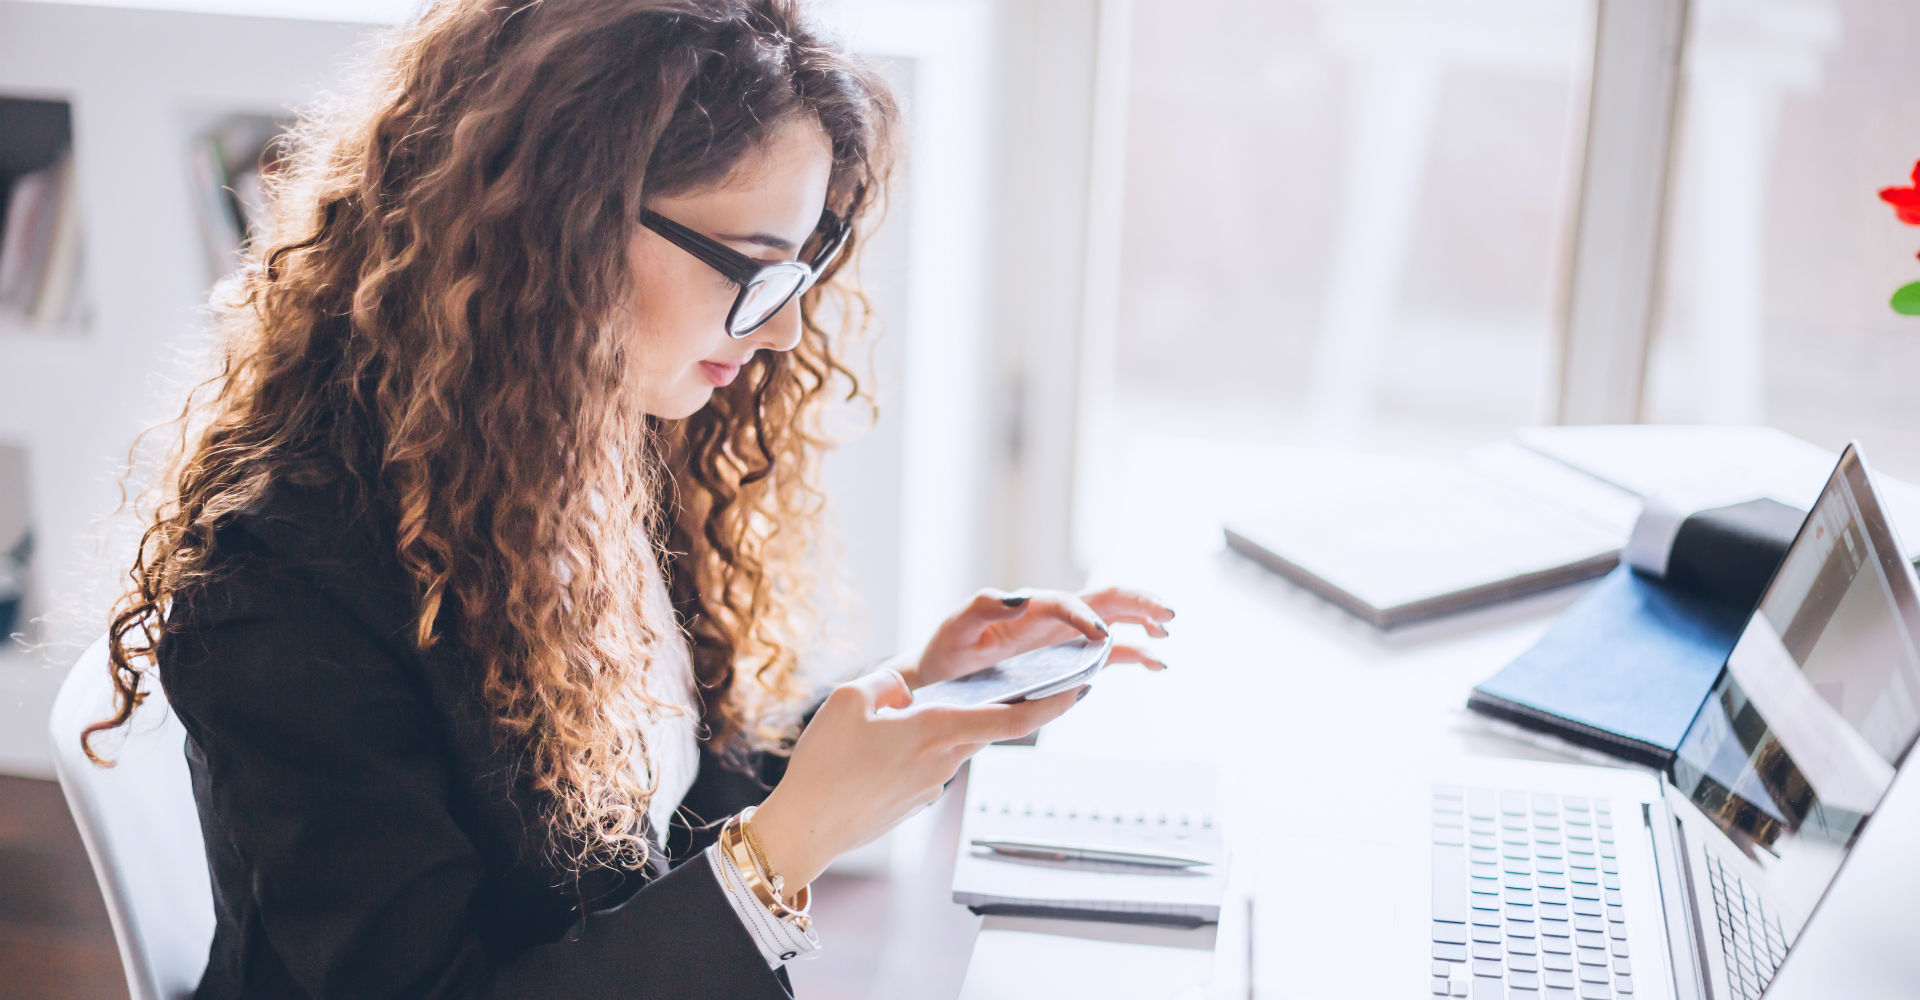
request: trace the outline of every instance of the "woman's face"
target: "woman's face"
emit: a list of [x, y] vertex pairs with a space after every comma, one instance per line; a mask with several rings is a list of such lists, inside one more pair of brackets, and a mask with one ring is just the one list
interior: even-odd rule
[[[638, 226], [629, 248], [636, 316], [628, 341], [634, 379], [647, 413], [667, 420], [688, 417], [706, 404], [715, 389], [730, 383], [758, 350], [790, 351], [802, 337], [798, 297], [747, 337], [735, 340], [727, 334], [724, 323], [739, 286], [645, 226]], [[825, 132], [813, 121], [795, 120], [780, 127], [724, 181], [714, 187], [648, 200], [647, 208], [748, 255], [768, 262], [796, 259], [823, 213], [831, 167], [831, 147]]]

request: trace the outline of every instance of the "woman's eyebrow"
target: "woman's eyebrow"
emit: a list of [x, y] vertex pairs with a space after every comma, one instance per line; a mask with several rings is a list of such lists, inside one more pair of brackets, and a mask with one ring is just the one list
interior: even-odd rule
[[787, 239], [767, 233], [755, 233], [750, 235], [718, 234], [714, 238], [723, 241], [755, 244], [785, 253], [791, 254], [797, 250], [796, 245]]

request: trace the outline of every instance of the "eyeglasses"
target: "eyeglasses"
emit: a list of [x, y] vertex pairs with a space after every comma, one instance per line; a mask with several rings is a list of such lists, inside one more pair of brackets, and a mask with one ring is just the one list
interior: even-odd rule
[[788, 303], [812, 287], [841, 250], [850, 227], [832, 212], [824, 212], [816, 229], [820, 244], [810, 260], [767, 262], [747, 256], [696, 231], [649, 210], [641, 210], [640, 222], [733, 282], [740, 289], [728, 313], [725, 328], [733, 339], [745, 338], [779, 312]]

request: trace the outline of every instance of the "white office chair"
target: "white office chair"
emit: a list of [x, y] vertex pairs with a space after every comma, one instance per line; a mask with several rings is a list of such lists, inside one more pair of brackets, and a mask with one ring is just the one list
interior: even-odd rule
[[105, 636], [84, 651], [59, 690], [50, 718], [56, 772], [90, 858], [112, 922], [132, 1000], [178, 1000], [191, 994], [205, 969], [215, 923], [204, 846], [183, 749], [186, 731], [169, 709], [156, 675], [145, 676], [142, 687], [150, 693], [125, 728], [101, 735], [94, 742], [96, 751], [118, 763], [107, 769], [87, 761], [78, 742], [84, 726], [111, 714], [112, 696]]

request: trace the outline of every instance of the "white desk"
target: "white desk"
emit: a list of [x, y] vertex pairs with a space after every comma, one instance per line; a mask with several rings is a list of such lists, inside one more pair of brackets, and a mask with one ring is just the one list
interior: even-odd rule
[[[1114, 542], [1091, 573], [1095, 583], [1122, 582], [1158, 592], [1177, 612], [1169, 637], [1154, 644], [1170, 668], [1155, 675], [1129, 664], [1104, 673], [1085, 702], [1041, 733], [1042, 746], [1125, 756], [1156, 755], [1210, 758], [1220, 767], [1223, 813], [1234, 853], [1231, 886], [1217, 935], [1210, 998], [1247, 997], [1247, 894], [1256, 894], [1256, 975], [1261, 999], [1366, 994], [1375, 984], [1366, 962], [1367, 928], [1379, 922], [1367, 885], [1391, 873], [1356, 863], [1380, 785], [1407, 761], [1452, 754], [1494, 754], [1565, 760], [1464, 709], [1469, 689], [1517, 655], [1581, 592], [1581, 587], [1384, 636], [1223, 548], [1219, 520], [1232, 503], [1286, 488], [1286, 469], [1311, 469], [1302, 476], [1379, 474], [1378, 464], [1333, 453], [1222, 451], [1182, 445], [1159, 467], [1130, 470], [1129, 480], [1143, 486], [1112, 510]], [[818, 959], [792, 966], [798, 996], [954, 999], [959, 993], [980, 918], [950, 902], [949, 885], [963, 797], [957, 784], [941, 803], [900, 832], [916, 839], [897, 852], [891, 878], [832, 882], [815, 895], [828, 948]]]
[[[970, 955], [981, 927], [1021, 931], [988, 938], [996, 963], [967, 982], [967, 998], [1160, 995], [1172, 1000], [1248, 998], [1249, 955], [1259, 1000], [1414, 994], [1420, 986], [1392, 980], [1373, 954], [1383, 881], [1395, 876], [1366, 844], [1373, 825], [1406, 789], [1395, 784], [1417, 764], [1475, 755], [1612, 762], [1474, 715], [1463, 707], [1470, 688], [1523, 651], [1584, 586], [1384, 635], [1223, 549], [1218, 525], [1236, 506], [1334, 481], [1393, 476], [1379, 461], [1326, 452], [1277, 450], [1166, 440], [1139, 448], [1121, 480], [1137, 487], [1110, 506], [1092, 582], [1133, 584], [1157, 591], [1178, 611], [1170, 638], [1155, 645], [1171, 669], [1155, 675], [1127, 665], [1102, 675], [1091, 698], [1041, 733], [1041, 746], [1117, 756], [1161, 755], [1212, 759], [1219, 767], [1233, 868], [1221, 922], [1204, 936], [1164, 931], [1157, 951], [1116, 951], [1116, 934], [1071, 926], [1055, 942], [1025, 935], [1048, 922], [976, 917], [949, 901], [949, 887], [963, 799], [957, 787], [935, 808], [901, 829], [894, 874], [884, 879], [842, 879], [816, 895], [829, 950], [816, 962], [795, 964], [794, 977], [801, 997], [952, 1000], [961, 993]], [[1829, 914], [1828, 948], [1798, 948], [1782, 978], [1804, 965], [1788, 1000], [1825, 995], [1845, 976], [1866, 985], [1848, 995], [1899, 996], [1920, 974], [1920, 952], [1898, 948], [1899, 934], [1920, 919], [1920, 868], [1909, 845], [1920, 826], [1920, 775], [1909, 775], [1905, 802], [1889, 801], [1857, 852], [1877, 866], [1850, 888], [1848, 912]], [[1198, 951], [1211, 966], [1208, 989], [1123, 990], [1142, 983], [1140, 957], [1177, 980]], [[1859, 972], [1858, 941], [1876, 941], [1877, 979]], [[1256, 900], [1249, 950], [1248, 896]]]
[[1464, 709], [1469, 688], [1520, 653], [1576, 594], [1567, 593], [1386, 638], [1222, 549], [1167, 559], [1155, 574], [1118, 571], [1102, 579], [1160, 579], [1181, 628], [1166, 644], [1166, 675], [1122, 670], [1102, 679], [1088, 700], [1042, 735], [1041, 744], [1095, 753], [1211, 757], [1220, 768], [1225, 822], [1234, 854], [1230, 892], [1219, 933], [1210, 997], [1245, 997], [1248, 960], [1246, 895], [1256, 896], [1254, 968], [1260, 998], [1370, 996], [1384, 968], [1366, 961], [1395, 873], [1365, 841], [1409, 801], [1381, 801], [1408, 794], [1394, 783], [1409, 763], [1475, 753], [1554, 758]]

